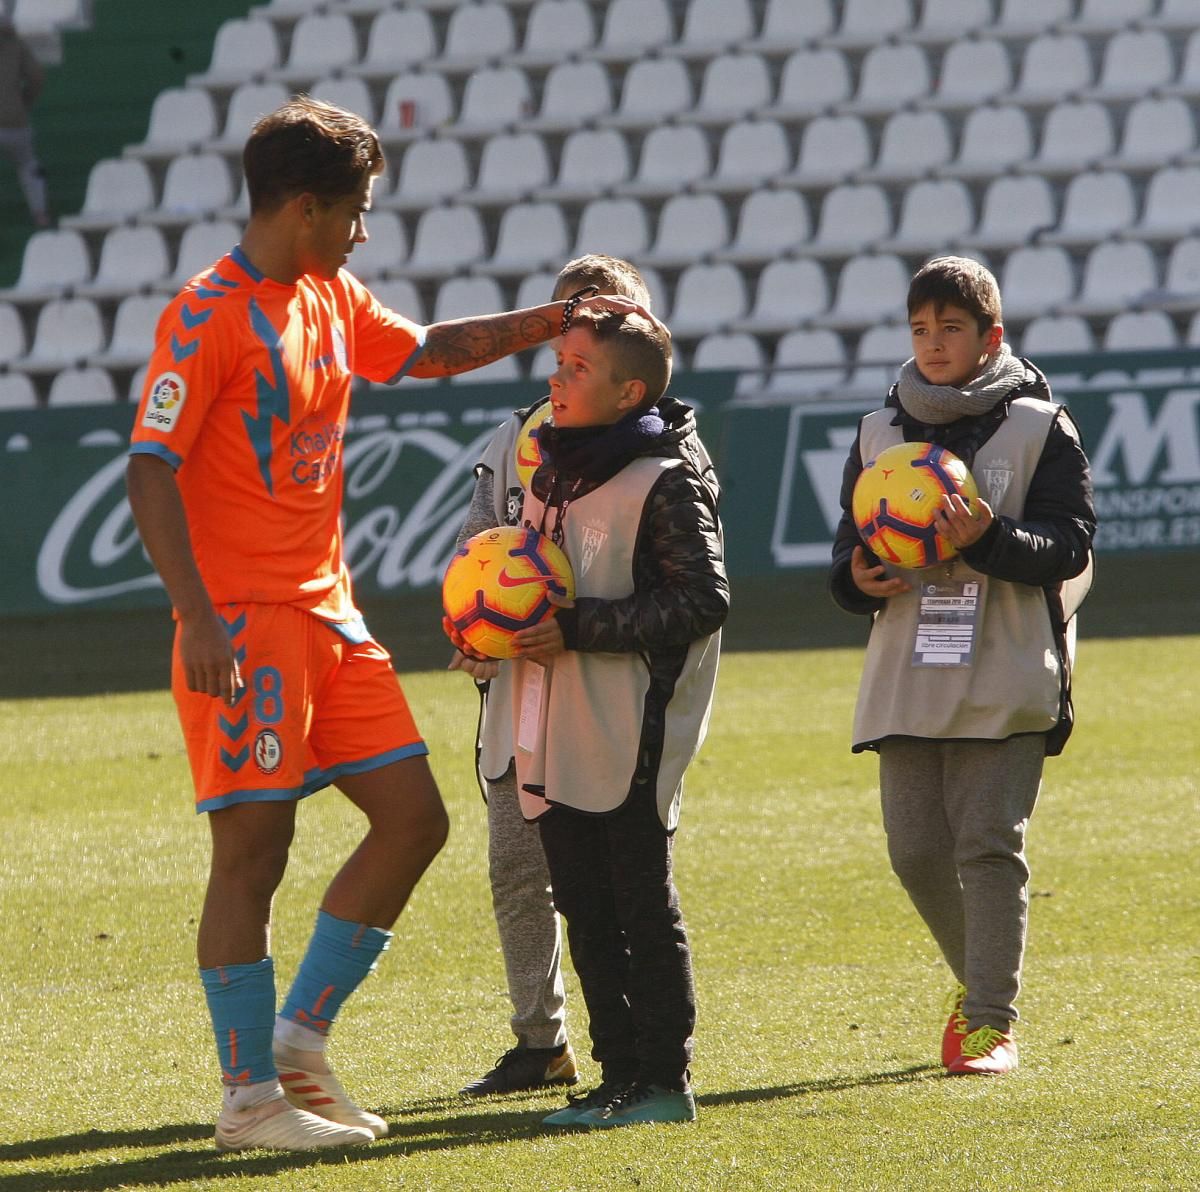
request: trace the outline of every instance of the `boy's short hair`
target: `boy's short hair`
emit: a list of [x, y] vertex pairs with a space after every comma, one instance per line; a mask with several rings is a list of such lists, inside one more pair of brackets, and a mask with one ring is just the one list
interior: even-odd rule
[[567, 296], [588, 285], [595, 285], [601, 293], [618, 295], [631, 299], [649, 310], [651, 300], [647, 285], [636, 267], [626, 260], [602, 254], [586, 254], [567, 263], [560, 271], [556, 279], [554, 294]]
[[1002, 321], [1000, 290], [995, 277], [987, 268], [973, 259], [956, 256], [943, 256], [929, 261], [913, 276], [907, 295], [907, 311], [910, 318], [920, 309], [931, 303], [939, 314], [948, 305], [959, 307], [973, 316], [981, 333]]
[[355, 192], [368, 176], [378, 175], [386, 167], [382, 146], [374, 129], [360, 116], [339, 107], [299, 95], [256, 122], [243, 149], [243, 165], [252, 214], [272, 210], [301, 193], [309, 192], [325, 203], [331, 203]]
[[645, 395], [640, 408], [650, 408], [665, 392], [670, 380], [672, 364], [672, 349], [670, 337], [658, 326], [637, 314], [611, 311], [583, 309], [575, 313], [571, 325], [585, 328], [608, 350], [614, 381], [641, 380], [645, 386]]

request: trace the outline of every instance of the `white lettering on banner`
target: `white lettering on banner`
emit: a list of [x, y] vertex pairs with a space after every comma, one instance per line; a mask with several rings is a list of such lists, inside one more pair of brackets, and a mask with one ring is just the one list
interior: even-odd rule
[[[841, 516], [840, 493], [843, 466], [856, 437], [859, 417], [875, 407], [873, 403], [829, 403], [794, 407], [790, 412], [781, 470], [775, 519], [772, 531], [771, 552], [777, 566], [786, 567], [826, 564], [830, 557], [830, 544]], [[811, 542], [789, 542], [787, 536], [793, 507], [809, 504], [804, 494], [795, 492], [801, 464], [807, 484], [824, 520], [827, 534]], [[804, 418], [829, 420], [831, 415], [839, 419], [824, 431], [828, 448], [800, 449]], [[801, 523], [807, 528], [813, 519], [805, 518]]]
[[[1169, 392], [1152, 421], [1145, 395], [1140, 392], [1117, 392], [1109, 396], [1110, 415], [1099, 443], [1091, 458], [1093, 481], [1097, 488], [1145, 484], [1150, 478], [1156, 460], [1162, 452], [1167, 464], [1155, 478], [1160, 484], [1200, 483], [1200, 428], [1197, 421], [1197, 408], [1200, 403], [1200, 389], [1177, 389]], [[1119, 454], [1125, 463], [1123, 480], [1113, 468]]]
[[123, 452], [99, 469], [67, 502], [51, 526], [40, 548], [37, 561], [37, 581], [40, 592], [48, 600], [57, 604], [74, 604], [161, 586], [157, 576], [151, 569], [145, 574], [112, 583], [91, 587], [75, 587], [68, 579], [66, 573], [68, 560], [78, 549], [74, 544], [81, 527], [92, 511], [112, 503], [86, 553], [93, 566], [103, 568], [114, 565], [126, 555], [142, 549], [124, 491], [124, 476], [128, 456]]

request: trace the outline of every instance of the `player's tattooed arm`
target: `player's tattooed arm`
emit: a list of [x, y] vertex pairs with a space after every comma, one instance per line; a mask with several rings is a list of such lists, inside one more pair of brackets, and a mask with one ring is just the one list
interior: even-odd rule
[[447, 376], [478, 368], [516, 352], [542, 344], [557, 334], [562, 304], [552, 303], [545, 306], [486, 316], [478, 316], [440, 322], [427, 327], [424, 348], [411, 370], [411, 375], [425, 377]]

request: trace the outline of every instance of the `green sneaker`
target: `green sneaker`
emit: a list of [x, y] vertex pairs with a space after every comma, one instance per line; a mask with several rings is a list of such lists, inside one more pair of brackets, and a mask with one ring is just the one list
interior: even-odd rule
[[616, 1096], [629, 1087], [627, 1082], [604, 1081], [587, 1094], [578, 1095], [568, 1094], [568, 1105], [543, 1119], [543, 1125], [555, 1127], [565, 1127], [577, 1125], [579, 1117], [593, 1110], [602, 1108], [611, 1102]]
[[640, 1123], [672, 1123], [693, 1121], [697, 1117], [694, 1096], [690, 1090], [680, 1091], [670, 1090], [658, 1085], [635, 1083], [618, 1093], [605, 1104], [578, 1115], [574, 1125], [588, 1128], [607, 1128]]

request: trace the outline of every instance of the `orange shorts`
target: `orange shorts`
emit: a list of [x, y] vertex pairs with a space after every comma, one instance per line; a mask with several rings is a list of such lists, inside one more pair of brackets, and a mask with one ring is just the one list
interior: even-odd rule
[[212, 811], [240, 802], [298, 800], [348, 775], [369, 771], [399, 760], [427, 753], [385, 649], [362, 631], [363, 640], [355, 641], [308, 612], [287, 605], [243, 604], [219, 606], [217, 610], [228, 628], [244, 686], [232, 708], [216, 698], [188, 691], [182, 675], [177, 634], [173, 655], [172, 686], [195, 785], [197, 811]]

